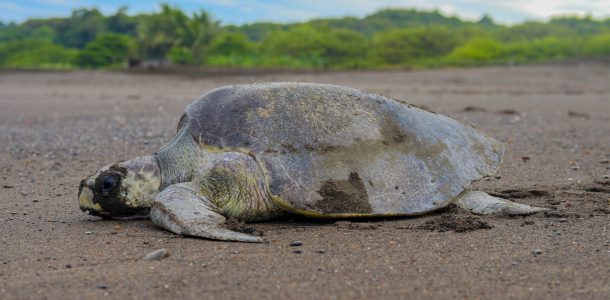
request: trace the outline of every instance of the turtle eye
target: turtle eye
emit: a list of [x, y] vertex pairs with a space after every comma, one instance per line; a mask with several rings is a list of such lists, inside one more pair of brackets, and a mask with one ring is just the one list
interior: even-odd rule
[[112, 175], [106, 175], [103, 179], [101, 188], [102, 196], [107, 197], [111, 192], [115, 190], [118, 185], [120, 180], [119, 176], [115, 174], [110, 174]]

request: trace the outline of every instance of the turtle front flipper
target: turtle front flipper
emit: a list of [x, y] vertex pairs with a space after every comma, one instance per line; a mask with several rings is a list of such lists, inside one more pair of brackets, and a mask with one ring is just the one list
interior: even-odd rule
[[233, 231], [224, 227], [223, 226], [226, 220], [224, 216], [216, 212], [218, 209], [204, 196], [196, 192], [197, 190], [192, 183], [179, 183], [168, 187], [158, 194], [153, 203], [150, 213], [150, 218], [155, 225], [175, 233], [187, 236], [191, 236], [217, 240], [247, 242], [263, 242], [262, 238], [243, 233]]
[[467, 210], [475, 214], [483, 215], [497, 213], [505, 213], [511, 215], [528, 215], [549, 210], [546, 208], [542, 208], [514, 202], [504, 199], [492, 196], [482, 191], [464, 191], [453, 202], [459, 207]]

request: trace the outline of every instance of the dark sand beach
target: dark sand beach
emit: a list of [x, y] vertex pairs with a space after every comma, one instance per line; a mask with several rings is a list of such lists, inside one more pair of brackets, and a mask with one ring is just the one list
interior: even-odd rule
[[[577, 64], [386, 72], [370, 71], [291, 73], [171, 73], [0, 71], [0, 299], [75, 299], [98, 298], [131, 299], [369, 299], [610, 299], [610, 66], [592, 63]], [[263, 233], [266, 243], [256, 244], [230, 243], [180, 237], [154, 227], [150, 221], [107, 221], [85, 214], [78, 209], [77, 196], [79, 181], [106, 164], [150, 153], [172, 137], [184, 106], [203, 93], [218, 86], [264, 81], [298, 81], [331, 83], [358, 88], [416, 104], [472, 125], [506, 143], [505, 160], [497, 175], [475, 183], [473, 187], [519, 202], [550, 208], [548, 212], [525, 217], [475, 216], [455, 208], [415, 218], [370, 219], [334, 222], [296, 218], [248, 225]], [[159, 261], [145, 261], [141, 258], [150, 251], [165, 247], [171, 255]], [[303, 246], [290, 247], [293, 240], [303, 241]]]

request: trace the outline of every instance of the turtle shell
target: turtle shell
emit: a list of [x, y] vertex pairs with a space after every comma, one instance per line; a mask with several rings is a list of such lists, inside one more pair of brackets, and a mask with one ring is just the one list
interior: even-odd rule
[[305, 83], [266, 83], [224, 87], [206, 93], [187, 107], [182, 122], [198, 144], [228, 150], [239, 148], [247, 148], [266, 168], [269, 186], [277, 203], [287, 210], [306, 215], [323, 217], [393, 215], [416, 215], [444, 207], [474, 181], [495, 173], [502, 160], [504, 145], [470, 126], [464, 125], [448, 117], [378, 95], [335, 85]]

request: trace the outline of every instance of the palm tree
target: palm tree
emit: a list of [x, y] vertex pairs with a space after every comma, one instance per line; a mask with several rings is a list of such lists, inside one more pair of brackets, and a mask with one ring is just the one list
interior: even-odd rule
[[211, 40], [220, 30], [220, 23], [214, 19], [204, 10], [194, 13], [192, 17], [189, 17], [180, 10], [167, 4], [162, 4], [160, 13], [151, 14], [144, 16], [138, 28], [138, 39], [140, 44], [141, 54], [144, 58], [164, 59], [172, 48], [177, 47], [188, 49], [192, 55], [194, 63], [202, 63], [205, 58], [205, 49], [209, 44]]

